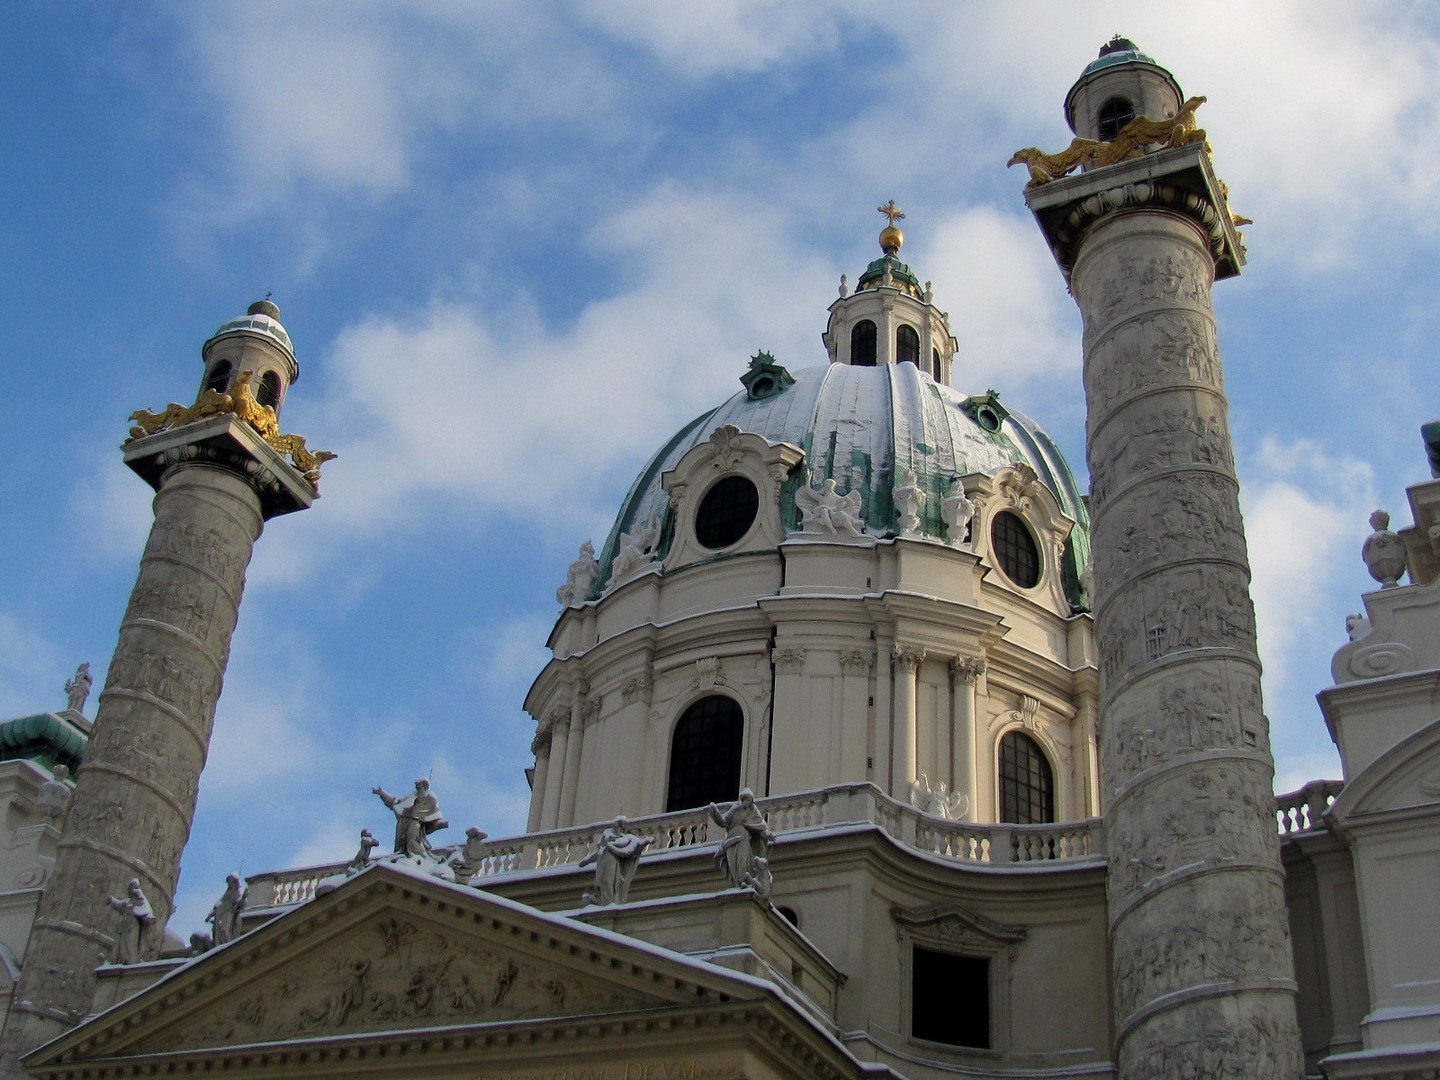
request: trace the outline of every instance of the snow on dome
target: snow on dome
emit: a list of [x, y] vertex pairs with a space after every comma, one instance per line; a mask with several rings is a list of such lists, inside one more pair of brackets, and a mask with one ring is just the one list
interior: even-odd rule
[[1066, 590], [1075, 604], [1085, 604], [1077, 573], [1089, 560], [1088, 511], [1074, 476], [1055, 443], [1029, 417], [999, 405], [995, 394], [966, 396], [906, 364], [865, 367], [834, 364], [794, 371], [795, 384], [780, 393], [754, 401], [743, 391], [686, 425], [666, 442], [642, 470], [626, 496], [600, 555], [599, 591], [606, 585], [622, 534], [648, 522], [662, 521], [662, 555], [670, 532], [669, 499], [660, 478], [720, 426], [730, 424], [774, 443], [786, 442], [804, 450], [805, 460], [781, 490], [781, 515], [788, 529], [798, 529], [800, 514], [793, 495], [809, 473], [814, 484], [833, 478], [841, 492], [860, 491], [864, 517], [873, 530], [895, 532], [898, 520], [892, 497], [896, 475], [909, 468], [928, 497], [921, 511], [920, 536], [945, 543], [940, 510], [954, 477], [978, 472], [992, 475], [1010, 464], [1028, 463], [1057, 497], [1065, 514], [1078, 522], [1065, 551]]

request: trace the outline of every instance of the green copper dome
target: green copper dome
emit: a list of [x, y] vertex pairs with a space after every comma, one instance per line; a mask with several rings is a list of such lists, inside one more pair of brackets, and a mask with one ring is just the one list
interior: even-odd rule
[[1103, 69], [1127, 63], [1138, 62], [1161, 67], [1152, 57], [1139, 51], [1138, 47], [1131, 41], [1117, 35], [1101, 48], [1098, 58], [1087, 65], [1080, 75], [1080, 80]]
[[910, 363], [872, 367], [833, 364], [793, 372], [795, 382], [781, 391], [754, 401], [744, 390], [685, 426], [663, 445], [633, 483], [601, 552], [596, 594], [605, 589], [621, 535], [642, 524], [662, 523], [662, 557], [672, 530], [668, 499], [660, 477], [720, 426], [730, 424], [774, 443], [788, 443], [804, 450], [805, 460], [781, 490], [781, 515], [788, 529], [798, 529], [801, 517], [793, 495], [809, 474], [815, 484], [833, 477], [840, 492], [859, 491], [866, 524], [873, 533], [896, 532], [898, 523], [892, 495], [898, 475], [909, 469], [927, 495], [918, 532], [924, 539], [951, 543], [940, 510], [953, 478], [970, 473], [993, 474], [1012, 464], [1027, 463], [1056, 495], [1064, 513], [1078, 522], [1067, 544], [1064, 562], [1067, 593], [1075, 607], [1089, 608], [1078, 575], [1089, 559], [1088, 510], [1075, 477], [1055, 443], [1029, 417], [1000, 405], [994, 392], [970, 397], [936, 382]]

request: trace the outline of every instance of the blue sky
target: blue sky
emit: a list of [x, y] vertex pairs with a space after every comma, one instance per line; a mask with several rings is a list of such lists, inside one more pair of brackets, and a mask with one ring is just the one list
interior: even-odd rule
[[370, 790], [430, 772], [451, 822], [501, 835], [523, 829], [531, 723], [519, 709], [557, 609], [552, 596], [582, 539], [601, 540], [632, 476], [669, 432], [734, 391], [749, 354], [763, 347], [791, 368], [824, 362], [819, 336], [841, 272], [854, 277], [876, 253], [877, 205], [893, 197], [907, 210], [905, 258], [933, 287], [960, 340], [954, 384], [971, 393], [991, 387], [1045, 425], [1084, 470], [1078, 317], [1022, 199], [1023, 172], [1003, 167], [1017, 146], [1068, 144], [1060, 105], [1074, 78], [1113, 32], [1127, 33], [1196, 95], [1235, 209], [1251, 218], [1247, 272], [1216, 289], [1281, 788], [1339, 770], [1313, 699], [1369, 580], [1358, 557], [1369, 511], [1383, 505], [1403, 521], [1404, 485], [1427, 475], [1417, 426], [1440, 415], [1435, 387], [1437, 196], [1440, 179], [1440, 19], [1427, 3], [1215, 0], [1199, 19], [1192, 4], [1012, 3], [639, 0], [121, 3], [19, 1], [6, 6], [12, 49], [1, 75], [8, 165], [0, 174], [0, 312], [10, 341], [3, 497], [12, 510], [0, 544], [0, 710], [11, 716], [64, 705], [63, 680], [85, 659], [102, 681], [149, 521], [148, 489], [119, 463], [129, 412], [192, 397], [200, 377], [199, 346], [217, 326], [271, 290], [303, 365], [283, 426], [335, 451], [314, 510], [270, 523], [257, 548], [182, 880], [176, 930], [196, 929], [227, 874], [351, 855], [358, 828], [389, 826]]

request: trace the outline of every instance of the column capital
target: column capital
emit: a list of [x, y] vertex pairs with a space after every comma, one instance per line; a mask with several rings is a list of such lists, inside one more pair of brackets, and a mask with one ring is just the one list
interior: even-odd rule
[[1238, 275], [1245, 261], [1245, 246], [1228, 207], [1224, 186], [1216, 175], [1206, 147], [1201, 143], [1189, 143], [1027, 188], [1025, 201], [1034, 214], [1067, 281], [1088, 229], [1099, 219], [1121, 211], [1143, 207], [1168, 211], [1191, 219], [1204, 235], [1216, 263], [1216, 279]]
[[915, 671], [926, 658], [927, 653], [924, 647], [916, 644], [896, 644], [892, 656], [894, 665], [897, 669], [909, 672]]
[[977, 681], [979, 676], [987, 670], [986, 660], [982, 657], [963, 657], [953, 657], [949, 663], [949, 669], [952, 680], [965, 685], [974, 685]]

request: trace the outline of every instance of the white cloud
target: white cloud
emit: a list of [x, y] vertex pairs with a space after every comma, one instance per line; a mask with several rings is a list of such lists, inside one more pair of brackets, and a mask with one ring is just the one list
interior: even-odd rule
[[326, 470], [327, 529], [389, 529], [400, 525], [400, 507], [427, 493], [465, 494], [471, 512], [543, 527], [607, 529], [613, 506], [596, 498], [617, 471], [628, 475], [681, 424], [739, 389], [738, 378], [756, 348], [770, 348], [782, 362], [796, 367], [825, 362], [815, 329], [831, 270], [784, 241], [785, 221], [776, 211], [759, 212], [739, 200], [666, 185], [597, 227], [590, 243], [612, 263], [621, 292], [589, 304], [568, 329], [547, 327], [526, 302], [497, 307], [490, 292], [475, 302], [437, 301], [416, 317], [400, 320], [372, 317], [342, 333], [325, 363], [334, 376], [335, 394], [319, 406], [325, 443], [343, 455]]
[[[6, 611], [0, 611], [0, 699], [12, 710], [21, 710], [25, 713], [64, 708], [65, 703], [64, 682], [75, 668], [61, 653], [58, 647], [21, 617]], [[103, 675], [103, 665], [96, 665], [94, 673], [97, 683]], [[93, 713], [93, 701], [87, 708]]]

